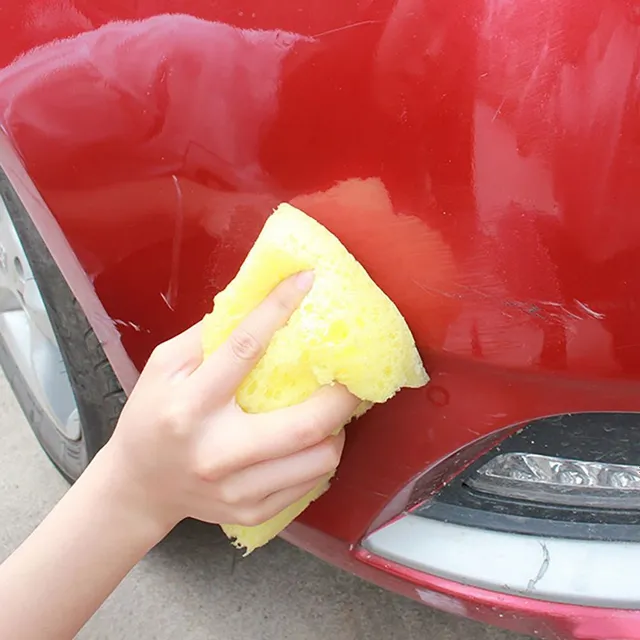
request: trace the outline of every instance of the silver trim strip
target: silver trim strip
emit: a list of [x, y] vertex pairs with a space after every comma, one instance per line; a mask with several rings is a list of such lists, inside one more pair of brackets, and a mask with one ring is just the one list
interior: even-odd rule
[[626, 609], [640, 609], [640, 543], [593, 541], [542, 537], [499, 532], [446, 523], [408, 514], [370, 535], [363, 542], [363, 547], [378, 556], [429, 574], [493, 591], [560, 603]]

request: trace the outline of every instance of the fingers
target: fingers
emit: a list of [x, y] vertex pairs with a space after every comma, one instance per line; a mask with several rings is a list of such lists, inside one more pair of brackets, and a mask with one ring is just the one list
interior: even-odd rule
[[259, 505], [255, 518], [259, 524], [278, 514], [299, 500], [306, 496], [320, 484], [322, 484], [324, 489], [328, 488], [331, 477], [329, 474], [306, 483], [280, 491], [269, 496]]
[[264, 301], [248, 314], [225, 343], [202, 364], [192, 375], [189, 383], [195, 394], [204, 397], [232, 397], [240, 384], [259, 361], [276, 331], [284, 326], [311, 288], [313, 281], [313, 273], [306, 271], [297, 274], [283, 281], [266, 297]]
[[195, 454], [193, 463], [195, 472], [200, 479], [209, 482], [219, 481], [229, 475], [257, 464], [290, 456], [311, 448], [337, 433], [349, 421], [360, 401], [339, 384], [321, 389], [305, 402], [289, 408], [262, 414], [245, 414], [236, 406], [228, 403], [218, 417], [222, 424], [228, 424], [227, 428], [205, 427]]
[[242, 444], [237, 447], [236, 454], [239, 458], [234, 461], [236, 468], [243, 468], [260, 462], [289, 456], [314, 446], [333, 435], [348, 422], [360, 402], [341, 385], [335, 385], [322, 388], [306, 401], [294, 406], [264, 414], [246, 415], [246, 430], [239, 440]]
[[297, 405], [258, 416], [251, 416], [253, 422], [251, 435], [252, 447], [261, 452], [264, 460], [288, 456], [318, 444], [328, 437], [335, 434], [350, 420], [361, 400], [354, 396], [342, 385], [336, 384], [321, 388], [307, 400]]
[[332, 436], [315, 446], [286, 457], [262, 462], [242, 470], [228, 477], [220, 483], [218, 491], [223, 501], [229, 504], [239, 504], [260, 501], [272, 494], [313, 481], [334, 472], [339, 464], [345, 440], [344, 430], [337, 436]]
[[325, 489], [329, 487], [330, 475], [325, 475], [304, 483], [272, 494], [256, 505], [249, 506], [239, 509], [235, 524], [247, 526], [255, 526], [263, 523], [280, 513], [313, 491], [319, 486]]

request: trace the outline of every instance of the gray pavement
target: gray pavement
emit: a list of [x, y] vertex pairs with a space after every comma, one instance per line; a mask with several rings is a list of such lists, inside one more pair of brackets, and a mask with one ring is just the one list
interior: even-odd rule
[[[514, 640], [522, 637], [449, 616], [386, 592], [332, 567], [278, 540], [246, 559], [234, 563], [231, 550], [216, 528], [195, 523], [184, 523], [135, 569], [79, 636], [83, 640], [324, 640]], [[0, 374], [0, 560], [4, 559], [30, 532], [64, 493], [67, 487], [38, 446], [4, 379]]]

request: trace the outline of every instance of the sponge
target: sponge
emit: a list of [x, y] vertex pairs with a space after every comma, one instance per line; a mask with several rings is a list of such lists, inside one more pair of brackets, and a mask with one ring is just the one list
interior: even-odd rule
[[[285, 326], [277, 332], [260, 362], [236, 391], [238, 404], [248, 413], [266, 412], [301, 402], [323, 386], [338, 382], [363, 401], [355, 415], [360, 415], [374, 403], [384, 403], [403, 387], [422, 387], [428, 379], [408, 326], [393, 302], [379, 289], [362, 267], [333, 234], [312, 218], [288, 204], [281, 204], [267, 220], [261, 233], [233, 281], [215, 297], [213, 310], [203, 321], [203, 349], [205, 358], [218, 348], [247, 314], [260, 303], [280, 281], [302, 270], [314, 270], [315, 276], [313, 288]], [[238, 548], [245, 548], [247, 554], [270, 541], [329, 487], [324, 483], [267, 522], [256, 526], [222, 525], [223, 530]]]

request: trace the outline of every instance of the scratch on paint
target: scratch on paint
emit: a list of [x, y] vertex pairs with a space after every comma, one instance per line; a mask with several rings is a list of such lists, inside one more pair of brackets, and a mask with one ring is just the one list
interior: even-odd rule
[[574, 302], [588, 315], [593, 318], [601, 320], [605, 318], [605, 314], [601, 313], [595, 311], [589, 307], [584, 303], [576, 299]]
[[166, 294], [162, 293], [159, 294], [167, 306], [171, 311], [175, 311], [175, 309], [170, 303], [168, 299]]
[[451, 299], [467, 300], [474, 296], [478, 296], [486, 300], [499, 303], [503, 306], [500, 310], [501, 314], [510, 319], [515, 319], [516, 316], [508, 311], [504, 307], [529, 315], [538, 317], [543, 320], [564, 324], [567, 318], [574, 320], [582, 320], [586, 317], [601, 320], [605, 318], [605, 314], [597, 312], [589, 307], [584, 303], [576, 299], [572, 302], [578, 307], [577, 312], [558, 302], [553, 301], [537, 300], [528, 301], [515, 299], [503, 299], [498, 295], [484, 291], [480, 288], [468, 285], [458, 284], [463, 293], [448, 292], [432, 288], [414, 279], [413, 282], [425, 292]]
[[179, 278], [179, 271], [182, 245], [184, 220], [183, 199], [183, 193], [178, 179], [176, 175], [172, 175], [176, 193], [176, 213], [172, 247], [171, 262], [171, 268], [168, 286], [166, 294], [161, 294], [164, 301], [171, 310], [175, 309], [178, 294]]
[[417, 280], [413, 279], [414, 284], [415, 284], [420, 288], [427, 293], [432, 293], [436, 295], [439, 295], [443, 297], [454, 299], [458, 299], [462, 298], [462, 295], [443, 291], [429, 287], [423, 283], [418, 282]]
[[[561, 303], [550, 301], [541, 301], [538, 303], [546, 307], [550, 307], [559, 309], [560, 314], [564, 313], [569, 317], [576, 320], [580, 320], [582, 317], [574, 313], [567, 308], [564, 307]], [[553, 312], [548, 312], [552, 315], [553, 315]], [[557, 317], [562, 317], [560, 316], [554, 316]]]
[[501, 113], [503, 107], [505, 103], [506, 98], [503, 98], [494, 115], [491, 122], [493, 123], [498, 117]]
[[540, 543], [542, 550], [543, 556], [542, 563], [538, 571], [537, 575], [528, 582], [527, 591], [535, 591], [536, 586], [539, 582], [545, 575], [548, 570], [550, 563], [550, 554], [548, 549], [545, 543]]
[[564, 313], [569, 317], [573, 319], [578, 320], [582, 319], [581, 316], [571, 311], [567, 308], [561, 304], [548, 301], [543, 303], [541, 303], [547, 306], [551, 306], [559, 309], [560, 313]]
[[633, 343], [622, 345], [617, 345], [615, 348], [615, 352], [628, 349], [636, 349], [640, 347], [640, 343], [635, 342], [637, 343]]
[[143, 330], [140, 325], [130, 321], [126, 321], [118, 319], [113, 319], [112, 322], [117, 326], [124, 326], [129, 327], [133, 329], [138, 332], [146, 331], [148, 334], [150, 330]]
[[312, 38], [319, 38], [325, 36], [330, 35], [355, 28], [362, 26], [381, 24], [384, 20], [367, 20], [359, 22], [332, 29], [310, 36]]

